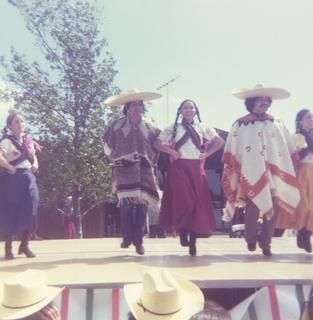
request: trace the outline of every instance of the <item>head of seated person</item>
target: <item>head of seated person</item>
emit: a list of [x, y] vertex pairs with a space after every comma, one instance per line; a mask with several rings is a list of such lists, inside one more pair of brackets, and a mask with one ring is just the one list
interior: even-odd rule
[[221, 306], [215, 302], [210, 300], [206, 300], [204, 305], [204, 309], [191, 317], [190, 320], [231, 320], [231, 318], [229, 314], [226, 309], [225, 309]]

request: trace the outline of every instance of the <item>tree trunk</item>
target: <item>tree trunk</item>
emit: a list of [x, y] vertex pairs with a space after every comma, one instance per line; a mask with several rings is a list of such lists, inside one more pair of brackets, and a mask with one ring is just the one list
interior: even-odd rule
[[81, 196], [81, 189], [80, 185], [76, 185], [75, 188], [73, 195], [73, 204], [74, 214], [75, 234], [75, 238], [80, 239], [84, 238], [83, 237], [82, 220], [82, 216], [80, 204]]

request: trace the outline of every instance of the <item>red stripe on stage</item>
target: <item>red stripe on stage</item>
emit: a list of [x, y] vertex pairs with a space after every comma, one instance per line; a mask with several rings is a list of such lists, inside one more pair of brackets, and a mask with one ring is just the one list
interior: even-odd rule
[[269, 295], [271, 307], [272, 315], [272, 319], [275, 320], [281, 320], [279, 309], [278, 299], [277, 298], [276, 287], [273, 285], [269, 285], [268, 288]]
[[113, 288], [112, 291], [112, 320], [119, 320], [119, 289], [117, 288]]
[[68, 320], [68, 316], [69, 302], [69, 289], [66, 289], [66, 288], [62, 291], [61, 300], [61, 309], [60, 311], [61, 315], [61, 319], [64, 320]]

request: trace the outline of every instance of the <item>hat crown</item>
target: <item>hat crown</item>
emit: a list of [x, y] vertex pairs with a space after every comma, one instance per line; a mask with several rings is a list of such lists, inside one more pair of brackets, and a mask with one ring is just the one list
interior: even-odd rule
[[129, 94], [136, 93], [140, 92], [138, 89], [134, 88], [132, 89], [131, 89], [121, 94]]
[[41, 271], [28, 270], [16, 276], [9, 279], [4, 282], [3, 291], [2, 305], [13, 308], [20, 308], [30, 306], [37, 303], [41, 301], [47, 297], [47, 290], [45, 274]]
[[126, 284], [124, 287], [124, 294], [131, 311], [137, 320], [153, 320], [157, 319], [172, 320], [188, 320], [194, 314], [202, 310], [204, 305], [204, 298], [203, 294], [199, 288], [189, 280], [179, 279], [174, 279], [170, 272], [165, 269], [155, 268], [151, 268], [144, 274], [143, 282], [134, 284]]
[[171, 274], [165, 270], [163, 270], [159, 273], [146, 273], [143, 284], [142, 293], [140, 301], [143, 307], [151, 312], [158, 314], [170, 314], [179, 311], [182, 307], [182, 299], [178, 284]]

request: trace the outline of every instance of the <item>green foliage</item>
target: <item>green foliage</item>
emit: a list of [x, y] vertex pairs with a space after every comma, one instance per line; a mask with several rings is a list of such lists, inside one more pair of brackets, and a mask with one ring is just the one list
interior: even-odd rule
[[[75, 199], [82, 198], [82, 206], [86, 208], [94, 203], [94, 199], [112, 201], [111, 186], [111, 169], [97, 158], [102, 148], [102, 133], [109, 120], [116, 116], [111, 109], [106, 109], [103, 104], [106, 97], [119, 92], [118, 88], [114, 86], [113, 81], [117, 72], [114, 68], [115, 61], [107, 49], [107, 41], [100, 36], [98, 9], [88, 1], [52, 0], [8, 0], [20, 13], [25, 19], [28, 30], [34, 35], [37, 45], [44, 57], [44, 63], [29, 62], [24, 55], [12, 49], [11, 60], [8, 64], [2, 56], [0, 60], [0, 64], [6, 71], [6, 79], [14, 85], [10, 93], [15, 102], [16, 108], [22, 111], [36, 138], [42, 146], [43, 152], [39, 155], [40, 167], [38, 180], [42, 199], [47, 207], [55, 207], [70, 194], [74, 194]], [[3, 91], [2, 96], [8, 96]]]

